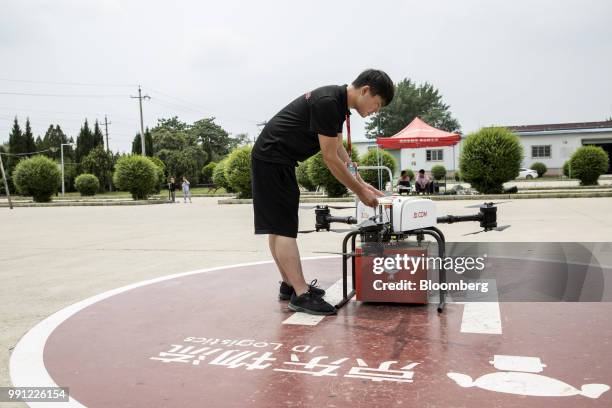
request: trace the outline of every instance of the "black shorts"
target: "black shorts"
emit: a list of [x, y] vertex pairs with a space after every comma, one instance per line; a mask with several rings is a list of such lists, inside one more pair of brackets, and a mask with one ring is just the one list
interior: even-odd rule
[[296, 178], [294, 166], [267, 162], [251, 157], [251, 167], [253, 202], [255, 234], [274, 234], [289, 237], [296, 238], [298, 230], [298, 214], [300, 193]]

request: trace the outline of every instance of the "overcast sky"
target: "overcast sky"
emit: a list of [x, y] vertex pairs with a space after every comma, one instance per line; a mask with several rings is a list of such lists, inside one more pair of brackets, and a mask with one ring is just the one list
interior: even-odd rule
[[[407, 77], [419, 83], [428, 81], [438, 88], [466, 133], [491, 124], [516, 125], [604, 120], [612, 115], [612, 1], [592, 1], [328, 1], [201, 1], [55, 0], [51, 1], [1, 0], [0, 13], [0, 142], [7, 141], [13, 117], [17, 115], [22, 125], [29, 115], [35, 135], [43, 134], [50, 123], [59, 123], [67, 134], [75, 137], [84, 119], [103, 121], [108, 114], [111, 150], [129, 151], [140, 121], [136, 99], [138, 83], [151, 98], [143, 103], [145, 126], [154, 126], [158, 118], [176, 115], [190, 123], [203, 117], [216, 116], [220, 125], [233, 134], [248, 132], [251, 138], [257, 134], [257, 123], [268, 119], [295, 97], [321, 85], [350, 83], [361, 70], [370, 67], [385, 70], [395, 82]], [[356, 139], [364, 137], [364, 121], [353, 115], [352, 128]], [[16, 95], [6, 93], [61, 95], [84, 95], [88, 97]]]

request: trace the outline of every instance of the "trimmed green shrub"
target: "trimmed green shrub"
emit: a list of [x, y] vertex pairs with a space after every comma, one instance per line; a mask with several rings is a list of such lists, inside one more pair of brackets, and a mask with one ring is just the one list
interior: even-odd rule
[[570, 167], [569, 169], [570, 160], [566, 160], [563, 165], [562, 172], [563, 170], [563, 175], [567, 177], [570, 177]]
[[458, 170], [456, 170], [454, 174], [454, 180], [458, 182], [461, 181], [461, 172]]
[[[313, 184], [323, 187], [329, 197], [341, 197], [347, 193], [347, 188], [333, 176], [327, 167], [323, 159], [321, 151], [309, 159], [309, 162], [311, 160], [307, 168], [308, 175]], [[350, 151], [351, 158], [354, 162], [358, 162], [358, 155], [356, 150], [353, 146], [351, 153]]]
[[217, 163], [215, 162], [210, 162], [201, 169], [201, 179], [202, 183], [213, 183], [212, 179], [215, 167], [216, 167]]
[[52, 195], [56, 193], [61, 183], [61, 172], [57, 163], [45, 156], [38, 155], [31, 158], [23, 159], [18, 163], [13, 172], [13, 182], [19, 194], [23, 195], [32, 196], [35, 202], [50, 202]]
[[162, 160], [155, 156], [147, 156], [153, 163], [157, 168], [157, 173], [158, 177], [155, 188], [152, 191], [152, 193], [159, 194], [161, 190], [162, 186], [166, 186], [165, 165]]
[[518, 176], [523, 156], [523, 150], [518, 137], [506, 128], [500, 127], [488, 127], [471, 134], [466, 139], [462, 148], [460, 159], [460, 169], [462, 177], [482, 194], [503, 193], [503, 183], [514, 179]]
[[238, 198], [252, 198], [251, 169], [251, 146], [245, 146], [235, 149], [229, 154], [225, 169], [225, 174], [227, 182], [233, 191], [238, 192]]
[[570, 158], [572, 177], [579, 179], [581, 185], [597, 185], [599, 176], [607, 172], [609, 165], [609, 158], [606, 152], [599, 146], [582, 146], [576, 150]]
[[121, 190], [125, 190], [130, 192], [134, 200], [146, 199], [154, 191], [159, 180], [158, 168], [150, 158], [139, 155], [128, 155], [120, 158], [115, 165], [115, 172], [113, 178], [114, 184]]
[[214, 169], [212, 179], [214, 184], [218, 187], [224, 188], [228, 192], [232, 190], [228, 183], [225, 172], [225, 168], [227, 163], [227, 158], [217, 163], [216, 167]]
[[98, 179], [95, 175], [87, 173], [83, 173], [76, 178], [75, 182], [76, 188], [79, 192], [81, 196], [94, 196], [100, 187], [100, 183]]
[[308, 174], [308, 167], [311, 163], [310, 159], [300, 163], [296, 169], [296, 176], [298, 184], [300, 185], [308, 191], [316, 191], [316, 186], [311, 180]]
[[[380, 190], [384, 189], [386, 182], [390, 181], [388, 173], [386, 170], [381, 170], [380, 173], [382, 177], [382, 185], [379, 185], [379, 170], [363, 170], [359, 172], [364, 181], [376, 187]], [[380, 161], [381, 165], [388, 167], [391, 169], [392, 174], [394, 174], [397, 167], [395, 159], [391, 154], [384, 150], [379, 149], [378, 154], [380, 154]], [[377, 152], [377, 149], [370, 149], [361, 158], [360, 164], [366, 166], [378, 166]]]
[[543, 163], [539, 162], [536, 162], [532, 164], [530, 168], [538, 173], [538, 177], [542, 177], [547, 171], [548, 170], [547, 166]]
[[438, 181], [445, 177], [446, 175], [446, 170], [444, 166], [440, 165], [436, 165], [431, 168], [431, 173], [433, 178]]

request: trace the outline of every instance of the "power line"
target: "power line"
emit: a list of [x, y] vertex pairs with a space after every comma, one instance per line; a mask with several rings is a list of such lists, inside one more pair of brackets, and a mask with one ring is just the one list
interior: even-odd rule
[[10, 153], [0, 152], [0, 155], [13, 156], [21, 156], [30, 155], [47, 152], [53, 152], [53, 150], [51, 149], [44, 149], [46, 150], [34, 151], [36, 152], [18, 153]]
[[[9, 106], [11, 107], [5, 106], [0, 106], [0, 110], [1, 109], [7, 110], [11, 112], [28, 111], [46, 113], [61, 114], [72, 115], [81, 117], [94, 116], [99, 113], [84, 112], [64, 111], [44, 110], [28, 108]], [[131, 120], [131, 119], [111, 112], [107, 114], [114, 116], [112, 117], [117, 117], [121, 118], [125, 120]]]
[[99, 83], [91, 83], [69, 82], [46, 81], [42, 81], [26, 80], [18, 79], [0, 78], [0, 81], [12, 82], [29, 83], [43, 84], [62, 85], [88, 86], [101, 87], [105, 86], [110, 87], [133, 87], [133, 84], [128, 85], [126, 84], [121, 84]]
[[0, 94], [8, 95], [27, 96], [53, 97], [81, 97], [88, 98], [111, 97], [125, 97], [126, 95], [97, 94], [86, 95], [88, 94], [46, 94], [30, 93], [8, 92], [0, 92]]

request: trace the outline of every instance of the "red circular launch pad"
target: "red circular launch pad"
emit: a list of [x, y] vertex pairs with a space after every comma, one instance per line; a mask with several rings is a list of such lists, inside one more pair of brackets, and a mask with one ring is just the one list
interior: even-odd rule
[[[610, 303], [490, 303], [482, 308], [466, 304], [448, 304], [444, 313], [438, 315], [435, 304], [419, 306], [350, 302], [335, 315], [318, 318], [295, 315], [287, 309], [287, 303], [277, 300], [278, 273], [274, 264], [266, 262], [181, 274], [109, 292], [56, 313], [31, 330], [16, 347], [11, 360], [11, 376], [15, 386], [55, 385], [69, 388], [71, 401], [52, 406], [123, 407], [265, 407], [330, 406], [334, 407], [447, 406], [496, 406], [513, 407], [568, 406], [597, 407], [612, 406], [612, 392], [605, 388], [612, 383], [612, 324]], [[341, 258], [304, 260], [305, 276], [318, 279], [321, 287], [328, 288], [340, 279]]]

